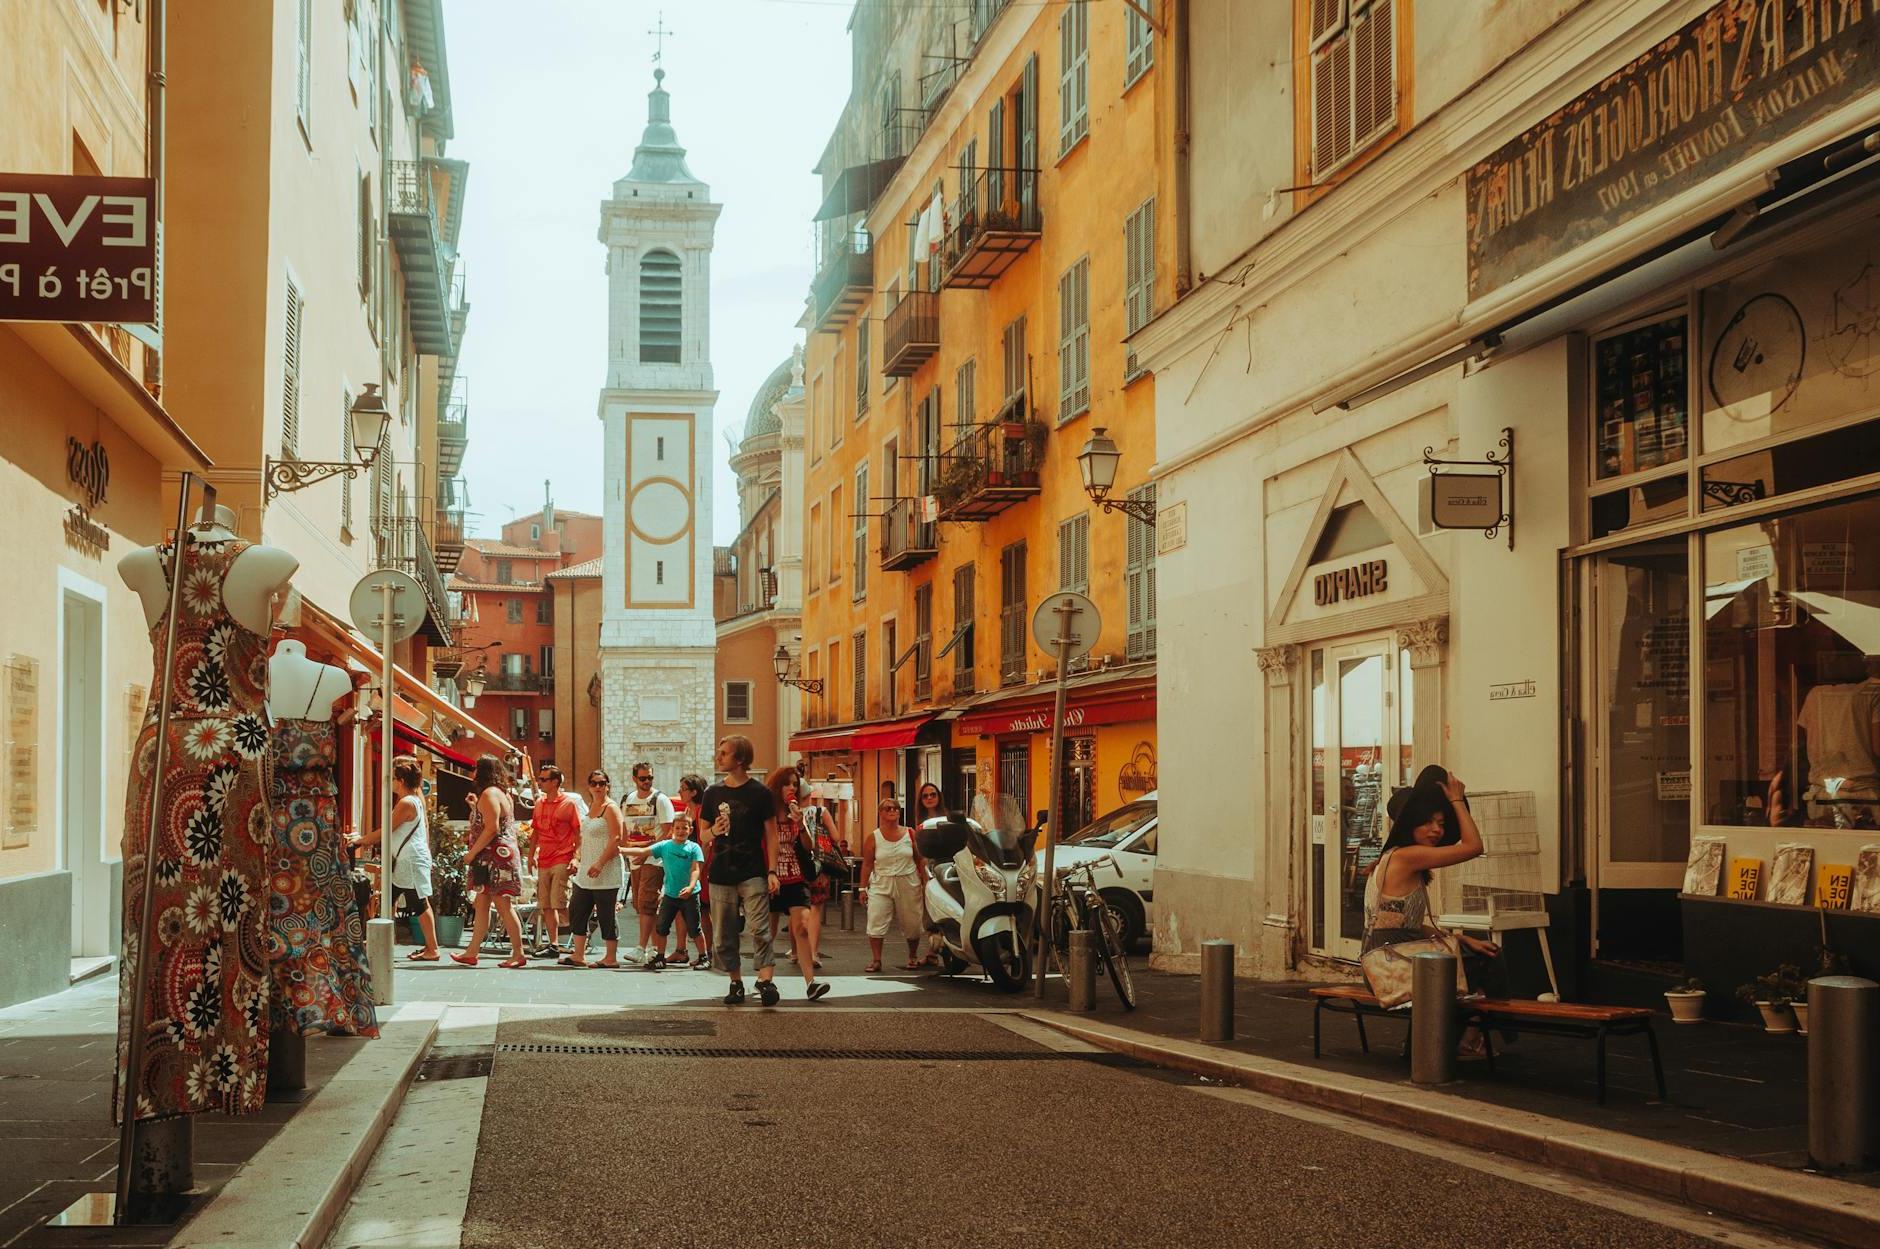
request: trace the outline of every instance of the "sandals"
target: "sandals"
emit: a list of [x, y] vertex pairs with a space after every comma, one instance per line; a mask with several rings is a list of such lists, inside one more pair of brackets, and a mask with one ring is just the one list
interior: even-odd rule
[[916, 960], [910, 960], [903, 965], [903, 969], [908, 970], [919, 970], [923, 964]]
[[512, 957], [499, 962], [498, 967], [506, 969], [525, 969], [528, 965], [526, 957]]
[[467, 954], [454, 953], [449, 956], [452, 961], [462, 966], [475, 968], [478, 964], [478, 957], [475, 953]]
[[876, 961], [870, 963], [863, 968], [863, 973], [877, 973], [881, 971], [882, 967], [880, 961]]
[[407, 955], [407, 961], [414, 962], [436, 962], [440, 961], [440, 954], [436, 953], [429, 954], [425, 954], [421, 952], [415, 952]]
[[581, 968], [585, 969], [590, 966], [587, 962], [573, 958], [572, 956], [563, 956], [558, 960], [557, 965], [562, 967]]
[[596, 968], [617, 969], [622, 965], [617, 961], [598, 961], [592, 964], [584, 964], [582, 965]]

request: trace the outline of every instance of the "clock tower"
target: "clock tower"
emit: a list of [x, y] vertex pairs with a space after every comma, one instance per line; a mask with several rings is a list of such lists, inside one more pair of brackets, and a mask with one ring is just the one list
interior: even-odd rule
[[653, 762], [657, 787], [670, 796], [683, 772], [713, 773], [715, 631], [712, 607], [711, 438], [716, 397], [709, 348], [710, 261], [719, 206], [689, 169], [673, 128], [663, 70], [656, 70], [644, 132], [630, 169], [602, 202], [599, 241], [605, 246], [609, 293], [608, 363], [598, 407], [604, 433], [603, 610], [600, 631], [602, 760], [624, 795], [631, 764], [642, 759]]

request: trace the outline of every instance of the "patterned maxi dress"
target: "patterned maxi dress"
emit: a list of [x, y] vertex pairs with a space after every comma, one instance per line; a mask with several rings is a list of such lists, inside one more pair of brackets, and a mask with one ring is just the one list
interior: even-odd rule
[[[136, 1094], [134, 1117], [148, 1119], [206, 1112], [253, 1113], [263, 1109], [267, 1063], [269, 979], [264, 927], [270, 833], [264, 774], [270, 742], [264, 695], [266, 637], [248, 631], [224, 607], [223, 583], [234, 561], [252, 544], [240, 540], [206, 541], [189, 535], [172, 661], [172, 706], [163, 776], [154, 775], [159, 710], [155, 690], [137, 740], [128, 787], [124, 848], [123, 968], [143, 974], [149, 987], [144, 1015], [132, 1021], [134, 977], [120, 978], [117, 1079], [125, 1080], [132, 1026], [143, 1030], [146, 1040], [141, 1068], [130, 1075]], [[141, 957], [146, 839], [153, 802], [159, 811], [154, 846], [154, 937], [147, 966]], [[158, 549], [166, 582], [174, 575], [175, 547]], [[168, 612], [150, 632], [160, 665]], [[121, 1114], [121, 1083], [113, 1114]]]
[[[472, 886], [487, 890], [493, 896], [517, 896], [521, 893], [520, 856], [513, 817], [509, 817], [489, 843], [476, 857], [471, 866]], [[485, 824], [485, 818], [479, 801], [473, 808], [466, 835], [468, 844], [474, 844], [482, 835]]]
[[274, 725], [271, 870], [267, 945], [274, 988], [270, 1026], [298, 1033], [327, 1031], [371, 1037], [378, 1035], [361, 918], [356, 906], [338, 819], [337, 730], [332, 722], [285, 718]]

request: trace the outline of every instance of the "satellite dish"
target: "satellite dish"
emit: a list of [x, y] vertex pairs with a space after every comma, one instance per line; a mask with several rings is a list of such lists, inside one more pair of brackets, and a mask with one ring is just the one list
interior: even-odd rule
[[379, 569], [368, 573], [355, 584], [349, 599], [349, 614], [354, 625], [369, 638], [378, 641], [386, 636], [386, 625], [382, 617], [385, 606], [384, 586], [392, 587], [390, 636], [394, 642], [406, 640], [415, 634], [422, 625], [427, 608], [421, 585], [409, 574], [396, 569]]

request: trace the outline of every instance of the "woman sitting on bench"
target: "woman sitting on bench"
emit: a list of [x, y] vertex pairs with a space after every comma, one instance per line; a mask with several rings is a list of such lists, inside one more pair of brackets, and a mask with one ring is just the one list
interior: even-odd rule
[[[1485, 851], [1480, 832], [1467, 806], [1465, 784], [1438, 765], [1429, 765], [1420, 772], [1412, 788], [1396, 790], [1387, 804], [1391, 827], [1367, 885], [1362, 952], [1443, 932], [1432, 919], [1428, 887], [1434, 870], [1474, 859]], [[1498, 945], [1463, 934], [1455, 934], [1464, 952], [1464, 970], [1472, 990], [1504, 996]], [[1463, 1036], [1459, 1056], [1484, 1057], [1486, 1047], [1473, 1027]]]

